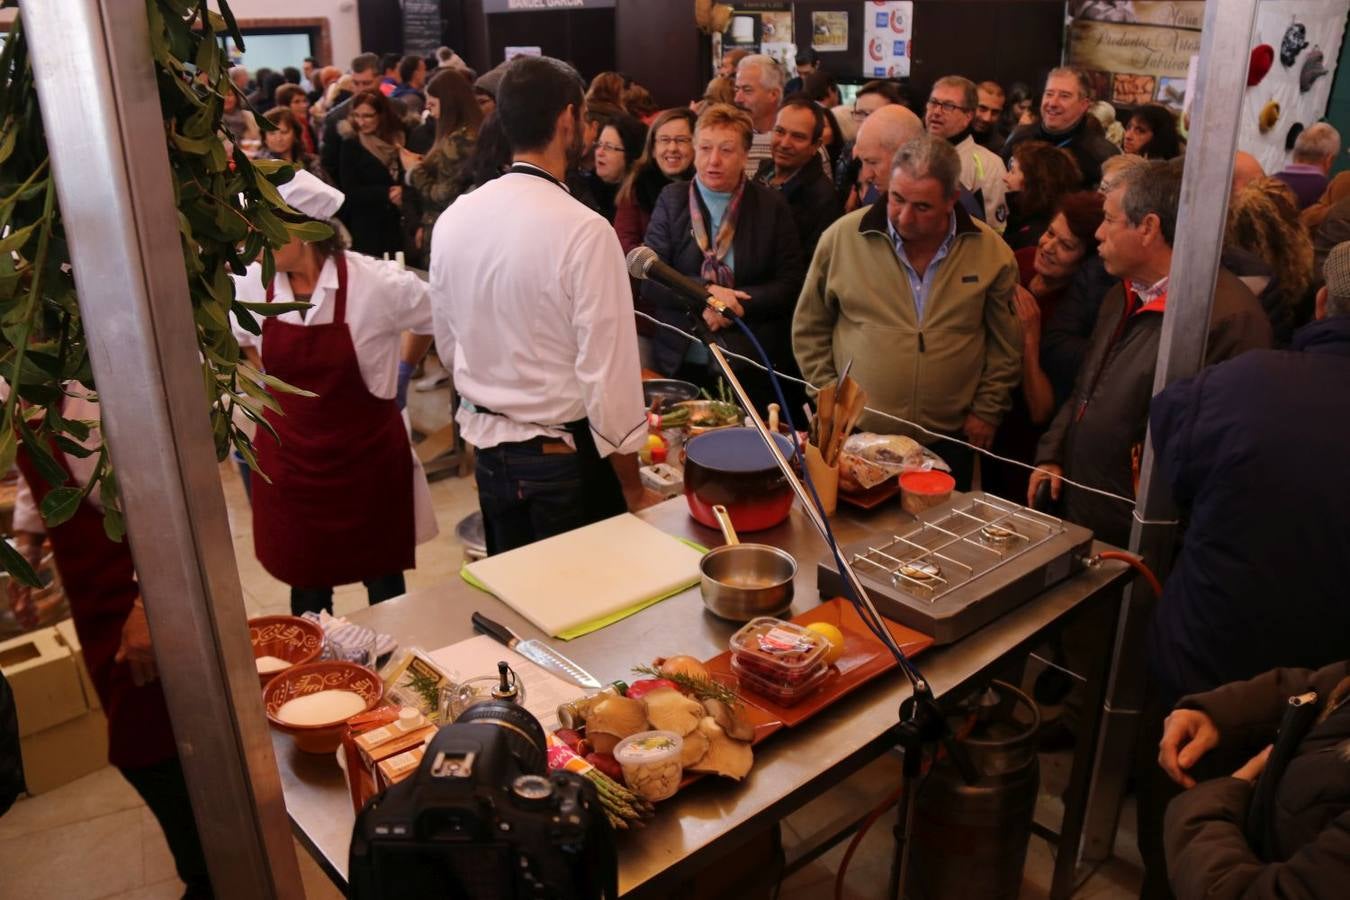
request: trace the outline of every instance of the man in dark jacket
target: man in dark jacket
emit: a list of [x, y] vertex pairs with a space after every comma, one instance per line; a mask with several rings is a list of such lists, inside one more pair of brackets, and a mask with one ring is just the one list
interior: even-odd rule
[[[1168, 718], [1157, 761], [1176, 783], [1186, 788], [1167, 808], [1164, 834], [1170, 883], [1179, 900], [1224, 900], [1240, 898], [1344, 898], [1350, 878], [1350, 693], [1350, 665], [1343, 661], [1318, 669], [1275, 669], [1248, 681], [1228, 684], [1206, 693], [1184, 697]], [[1189, 769], [1226, 754], [1231, 777], [1218, 777], [1198, 784]], [[1233, 756], [1249, 760], [1233, 772]]]
[[[1063, 485], [1060, 476], [1126, 497], [1134, 496], [1137, 464], [1144, 442], [1163, 315], [1169, 302], [1168, 285], [1181, 181], [1181, 163], [1157, 162], [1131, 170], [1105, 198], [1105, 217], [1098, 234], [1100, 255], [1109, 273], [1125, 282], [1113, 288], [1104, 298], [1090, 346], [1069, 400], [1061, 408], [1038, 446], [1036, 460], [1040, 468], [1030, 476], [1029, 503], [1046, 480], [1065, 517], [1092, 529], [1099, 539], [1119, 546], [1128, 542], [1132, 509], [1127, 503]], [[1271, 346], [1270, 324], [1253, 295], [1237, 278], [1221, 269], [1215, 291], [1205, 362], [1210, 365], [1251, 349]], [[1193, 298], [1173, 297], [1171, 303], [1184, 303]]]
[[1350, 646], [1350, 606], [1347, 602], [1341, 562], [1350, 558], [1350, 529], [1340, 526], [1350, 506], [1350, 480], [1336, 475], [1350, 454], [1350, 394], [1331, 387], [1350, 385], [1350, 242], [1334, 249], [1325, 268], [1328, 283], [1318, 292], [1316, 321], [1299, 330], [1289, 351], [1256, 351], [1173, 384], [1154, 398], [1151, 414], [1152, 439], [1159, 468], [1188, 518], [1184, 542], [1152, 625], [1148, 660], [1163, 703], [1280, 666], [1319, 667], [1345, 657]]
[[1053, 69], [1048, 76], [1040, 107], [1040, 119], [1036, 124], [1020, 126], [1013, 131], [1003, 148], [1004, 162], [1010, 162], [1015, 145], [1027, 140], [1039, 140], [1067, 150], [1074, 156], [1082, 173], [1084, 188], [1095, 188], [1101, 178], [1101, 161], [1121, 152], [1098, 129], [1089, 129], [1088, 110], [1093, 101], [1091, 81], [1084, 71], [1071, 67]]
[[831, 179], [827, 175], [818, 155], [825, 124], [824, 114], [816, 103], [800, 98], [787, 100], [778, 112], [771, 139], [772, 158], [761, 163], [755, 180], [779, 190], [787, 201], [795, 223], [805, 259], [809, 261], [824, 230], [838, 218], [842, 210]]
[[323, 169], [335, 184], [341, 184], [340, 159], [342, 137], [338, 130], [339, 124], [346, 119], [350, 106], [350, 99], [354, 94], [377, 89], [379, 58], [373, 53], [364, 53], [354, 58], [351, 63], [352, 92], [330, 110], [324, 120], [320, 154]]

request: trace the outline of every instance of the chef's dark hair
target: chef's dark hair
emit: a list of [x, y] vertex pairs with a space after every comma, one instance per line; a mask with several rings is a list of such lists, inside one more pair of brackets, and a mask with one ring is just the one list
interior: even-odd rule
[[547, 146], [553, 137], [557, 117], [570, 104], [579, 116], [582, 109], [584, 94], [584, 83], [574, 68], [559, 60], [547, 57], [518, 57], [507, 67], [496, 93], [496, 112], [512, 152], [537, 151]]

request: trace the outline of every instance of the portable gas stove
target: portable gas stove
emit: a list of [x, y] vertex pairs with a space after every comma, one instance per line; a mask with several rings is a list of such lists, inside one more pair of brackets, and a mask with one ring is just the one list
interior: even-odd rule
[[[934, 637], [938, 645], [956, 641], [1072, 574], [1089, 552], [1093, 535], [1089, 530], [982, 492], [954, 493], [951, 501], [921, 513], [907, 529], [840, 548], [883, 616]], [[822, 596], [843, 595], [844, 583], [832, 558], [818, 566], [818, 586]]]

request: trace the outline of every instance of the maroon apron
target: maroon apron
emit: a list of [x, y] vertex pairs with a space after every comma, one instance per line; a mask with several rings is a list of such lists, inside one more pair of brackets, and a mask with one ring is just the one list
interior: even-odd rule
[[[109, 763], [120, 768], [136, 769], [154, 765], [178, 755], [171, 725], [159, 680], [136, 687], [128, 664], [115, 662], [123, 627], [140, 592], [128, 541], [114, 542], [104, 534], [101, 512], [85, 499], [70, 520], [48, 529], [56, 564], [69, 605], [87, 668], [108, 720]], [[34, 466], [28, 452], [21, 445], [16, 460], [32, 492], [34, 502], [39, 506], [52, 487]], [[69, 466], [61, 453], [53, 453], [69, 475]]]
[[[373, 397], [364, 382], [346, 318], [347, 270], [345, 256], [340, 252], [333, 257], [339, 280], [332, 323], [317, 325], [294, 325], [270, 317], [264, 320], [262, 358], [267, 374], [317, 395], [309, 398], [281, 392], [272, 393], [285, 415], [266, 410], [266, 421], [276, 430], [279, 441], [258, 430], [257, 461], [266, 478], [252, 479], [255, 553], [267, 572], [290, 586], [304, 588], [329, 587], [398, 573], [415, 566], [413, 464], [408, 436], [395, 400]], [[274, 291], [270, 285], [265, 298], [271, 303]]]

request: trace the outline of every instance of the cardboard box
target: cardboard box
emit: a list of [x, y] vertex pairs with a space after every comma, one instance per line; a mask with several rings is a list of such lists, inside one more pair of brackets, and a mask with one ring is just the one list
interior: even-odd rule
[[13, 689], [18, 714], [20, 738], [47, 730], [83, 715], [89, 710], [76, 661], [70, 649], [59, 638], [56, 628], [50, 627], [34, 631], [0, 644], [0, 667]]
[[62, 643], [70, 650], [75, 661], [88, 708], [95, 710], [101, 709], [101, 702], [92, 682], [84, 659], [80, 642], [72, 619], [68, 618], [59, 622], [54, 626]]
[[102, 710], [89, 710], [80, 716], [21, 739], [21, 748], [28, 794], [37, 795], [61, 786], [107, 766], [108, 741], [106, 720]]

